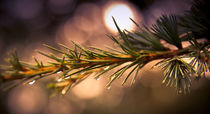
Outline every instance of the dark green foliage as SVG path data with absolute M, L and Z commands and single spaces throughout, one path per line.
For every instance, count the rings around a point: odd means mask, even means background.
M 13 69 L 19 70 L 23 70 L 23 68 L 20 62 L 19 63 L 19 59 L 17 55 L 17 54 L 16 50 L 14 53 L 11 53 L 9 59 L 8 57 L 8 62 L 12 65 Z
M 147 50 L 160 51 L 164 51 L 169 50 L 161 44 L 159 39 L 146 27 L 144 25 L 144 28 L 140 27 L 135 21 L 131 19 L 137 26 L 138 27 L 138 31 L 130 32 L 128 30 L 128 33 L 129 39 L 133 46 L 134 45 L 137 49 L 138 50 Z
M 185 15 L 179 17 L 180 21 L 179 22 L 182 27 L 187 31 L 191 31 L 196 39 L 203 38 L 205 38 L 210 39 L 210 30 L 209 32 L 210 24 L 210 16 L 209 9 L 210 1 L 208 0 L 194 0 L 192 4 L 191 10 L 190 11 L 186 11 Z
M 179 37 L 178 25 L 177 21 L 177 17 L 175 15 L 171 15 L 167 16 L 168 15 L 164 15 L 160 17 L 156 22 L 156 24 L 152 26 L 152 29 L 157 37 L 164 40 L 169 43 L 175 46 L 179 49 L 182 49 L 181 40 Z
M 163 72 L 165 77 L 162 83 L 166 84 L 166 86 L 174 87 L 176 88 L 178 93 L 185 93 L 185 94 L 190 92 L 191 82 L 191 74 L 195 73 L 194 72 L 193 67 L 189 64 L 179 58 L 172 58 L 174 59 L 165 60 L 161 61 L 156 65 L 162 68 L 164 72 Z

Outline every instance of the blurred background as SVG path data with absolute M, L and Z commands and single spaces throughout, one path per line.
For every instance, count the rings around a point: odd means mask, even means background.
M 184 11 L 189 10 L 191 5 L 192 0 L 0 0 L 0 64 L 6 64 L 4 60 L 12 49 L 16 49 L 21 60 L 33 62 L 32 55 L 44 62 L 48 59 L 39 55 L 33 50 L 38 49 L 49 53 L 52 52 L 41 45 L 46 44 L 59 48 L 57 43 L 61 43 L 71 47 L 71 40 L 72 40 L 84 46 L 95 46 L 104 49 L 105 45 L 111 46 L 115 46 L 111 40 L 105 36 L 109 34 L 117 35 L 116 29 L 112 20 L 111 16 L 114 16 L 121 29 L 126 29 L 130 31 L 135 30 L 135 25 L 129 19 L 129 17 L 135 20 L 137 23 L 151 26 L 161 14 L 168 14 L 172 13 L 176 14 L 183 15 Z M 90 77 L 86 80 L 74 88 L 65 96 L 59 96 L 49 97 L 49 92 L 44 85 L 46 78 L 31 85 L 26 85 L 17 87 L 7 92 L 0 91 L 0 113 L 5 114 L 90 114 L 137 114 L 141 113 L 145 114 L 150 113 L 187 113 L 210 112 L 209 106 L 210 88 L 209 78 L 202 79 L 198 81 L 193 81 L 192 91 L 190 95 L 177 95 L 174 88 L 168 88 L 161 85 L 162 76 L 161 71 L 157 68 L 151 69 L 153 62 L 145 66 L 140 72 L 136 82 L 131 88 L 127 85 L 122 88 L 121 83 L 122 79 L 116 81 L 108 91 L 105 86 L 109 79 L 105 74 L 101 80 L 96 80 Z

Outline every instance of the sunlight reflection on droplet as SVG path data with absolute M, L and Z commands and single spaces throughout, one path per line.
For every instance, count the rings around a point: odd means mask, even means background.
M 69 79 L 71 77 L 69 76 L 64 79 Z
M 56 73 L 59 74 L 62 72 L 60 71 L 58 72 Z
M 107 90 L 110 90 L 111 88 L 111 86 L 109 86 L 108 85 Z
M 60 82 L 64 79 L 60 78 L 56 81 L 59 82 Z
M 108 66 L 103 69 L 106 70 L 110 68 L 110 66 Z
M 105 6 L 105 7 L 103 15 L 104 15 L 104 20 L 106 27 L 112 31 L 113 32 L 117 32 L 116 26 L 115 25 L 112 19 L 112 15 L 114 17 L 117 23 L 121 30 L 122 29 L 131 30 L 135 27 L 134 24 L 129 18 L 131 18 L 135 20 L 136 18 L 134 14 L 134 9 L 131 9 L 130 5 L 128 3 L 124 2 L 111 2 L 109 3 Z
M 82 75 L 83 75 L 87 72 L 83 72 L 81 73 L 79 74 Z
M 66 90 L 64 88 L 61 93 L 64 95 L 65 93 L 66 95 Z
M 33 85 L 35 82 L 35 80 L 33 80 L 28 83 L 29 85 Z
M 100 76 L 96 77 L 93 79 L 100 80 Z

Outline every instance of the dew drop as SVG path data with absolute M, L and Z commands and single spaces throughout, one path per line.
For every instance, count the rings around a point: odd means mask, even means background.
M 110 68 L 110 66 L 108 66 L 103 69 L 106 70 Z
M 181 94 L 182 92 L 182 90 L 178 90 L 178 94 Z
M 66 95 L 66 90 L 64 88 L 61 93 L 64 95 L 65 93 Z
M 82 72 L 81 75 L 83 75 L 87 72 Z
M 69 76 L 64 79 L 69 79 L 71 77 Z
M 97 80 L 100 80 L 100 77 L 98 76 L 94 78 Z
M 35 80 L 33 80 L 28 83 L 28 84 L 33 85 L 35 82 Z
M 111 80 L 114 80 L 115 76 L 113 76 L 112 75 Z
M 59 82 L 63 81 L 62 80 L 62 78 L 60 78 L 56 81 Z
M 61 71 L 58 71 L 57 74 L 61 73 Z
M 108 85 L 107 90 L 110 90 L 111 88 L 111 86 L 109 86 Z

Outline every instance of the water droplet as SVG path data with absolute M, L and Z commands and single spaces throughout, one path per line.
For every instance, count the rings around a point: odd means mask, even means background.
M 98 76 L 94 78 L 97 80 L 100 80 L 100 77 Z
M 107 90 L 110 90 L 111 88 L 111 86 L 109 86 L 108 85 Z
M 56 81 L 59 82 L 63 81 L 62 80 L 62 78 L 60 78 Z
M 71 77 L 69 76 L 64 79 L 69 79 Z
M 108 66 L 103 69 L 106 70 L 110 68 L 110 66 Z
M 64 95 L 65 93 L 66 95 L 66 90 L 64 88 L 61 93 Z
M 35 82 L 35 80 L 33 80 L 28 83 L 28 84 L 33 85 Z
M 114 80 L 115 76 L 113 76 L 109 79 L 111 80 Z
M 178 90 L 178 94 L 181 94 L 182 92 L 182 90 Z
M 57 74 L 61 73 L 61 71 L 58 71 Z
M 83 75 L 87 72 L 82 72 L 81 75 Z

